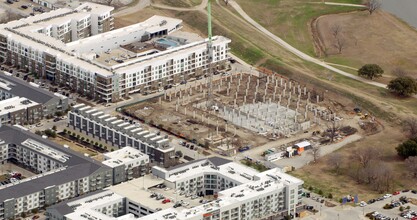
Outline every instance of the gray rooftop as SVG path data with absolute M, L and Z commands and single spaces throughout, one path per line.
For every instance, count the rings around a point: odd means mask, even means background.
M 27 82 L 19 78 L 11 76 L 6 75 L 3 73 L 1 74 L 0 75 L 0 81 L 7 81 L 14 84 L 14 86 L 10 86 L 12 90 L 9 90 L 9 92 L 16 96 L 24 97 L 34 101 L 38 103 L 44 104 L 51 100 L 51 99 L 58 98 L 58 96 L 55 96 L 54 93 L 45 90 L 41 88 L 39 88 L 32 86 Z
M 90 175 L 101 170 L 108 170 L 112 169 L 95 160 L 78 153 L 71 150 L 39 136 L 14 126 L 4 125 L 0 127 L 0 139 L 4 140 L 7 143 L 13 143 L 22 146 L 21 143 L 28 139 L 34 140 L 49 147 L 56 149 L 69 155 L 70 157 L 63 165 L 67 167 L 65 170 L 42 176 L 29 181 L 23 182 L 0 190 L 0 201 L 2 201 L 13 198 L 18 198 L 28 194 L 37 192 L 51 186 L 63 184 L 73 180 L 79 179 Z

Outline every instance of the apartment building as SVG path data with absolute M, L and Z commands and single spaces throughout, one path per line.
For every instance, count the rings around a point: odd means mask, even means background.
M 142 176 L 148 173 L 149 169 L 149 156 L 134 148 L 126 146 L 124 148 L 111 152 L 104 154 L 104 159 L 106 160 L 102 163 L 113 169 L 113 183 L 116 184 Z
M 59 202 L 68 199 L 107 187 L 113 184 L 113 177 L 112 169 L 106 165 L 54 143 L 48 140 L 27 131 L 24 127 L 4 125 L 0 127 L 0 155 L 1 163 L 9 162 L 19 164 L 37 175 L 20 180 L 20 181 L 0 186 L 0 220 L 5 219 L 12 219 L 24 212 L 29 212 L 34 209 L 42 208 Z
M 6 73 L 4 74 L 0 74 L 0 103 L 9 103 L 19 105 L 21 105 L 21 108 L 27 109 L 26 114 L 19 112 L 20 119 L 16 120 L 15 117 L 9 117 L 9 120 L 4 119 L 3 122 L 9 122 L 12 124 L 22 124 L 27 123 L 31 124 L 36 123 L 45 116 L 52 116 L 59 112 L 65 112 L 68 108 L 68 98 L 60 94 L 47 91 L 41 88 L 37 85 L 30 84 L 18 78 L 14 77 Z M 8 109 L 10 111 L 17 110 L 17 105 L 14 108 Z M 15 96 L 18 101 L 11 101 Z M 7 104 L 3 104 L 6 106 L 11 106 Z M 1 110 L 0 114 L 2 114 Z
M 175 165 L 175 148 L 169 144 L 169 140 L 164 136 L 158 135 L 147 130 L 141 127 L 140 124 L 132 124 L 112 116 L 89 106 L 82 104 L 73 106 L 73 110 L 68 113 L 68 126 L 104 141 L 116 147 L 121 148 L 129 146 L 139 150 L 144 154 L 148 155 L 151 163 L 166 167 Z
M 117 216 L 111 211 L 111 215 L 107 215 L 101 210 L 97 209 L 95 204 L 82 205 L 83 202 L 61 203 L 51 207 L 47 210 L 50 220 L 78 220 L 96 218 L 104 220 L 161 220 L 165 219 L 180 220 L 243 220 L 266 219 L 271 216 L 280 217 L 297 212 L 297 207 L 301 206 L 302 181 L 287 174 L 276 168 L 260 173 L 247 167 L 242 167 L 236 163 L 220 158 L 215 157 L 187 163 L 183 166 L 179 166 L 170 171 L 162 168 L 153 167 L 153 176 L 146 176 L 124 183 L 112 186 L 104 190 L 107 194 L 123 196 L 126 213 Z M 238 184 L 229 186 L 223 190 L 218 190 L 214 199 L 204 204 L 197 202 L 202 198 L 194 199 L 182 194 L 183 188 L 161 189 L 157 186 L 163 183 L 168 186 L 174 182 L 162 177 L 175 178 L 175 182 L 189 182 L 189 172 L 198 171 L 203 179 L 203 188 L 210 190 L 217 188 L 222 184 L 221 179 L 230 179 Z M 153 197 L 169 198 L 171 202 L 163 203 Z M 172 207 L 178 203 L 184 204 L 179 207 Z M 119 202 L 118 197 L 114 203 Z M 102 202 L 97 202 L 98 207 Z M 112 207 L 111 202 L 107 207 Z M 210 176 L 215 174 L 217 178 Z M 120 203 L 116 207 L 121 207 Z M 97 197 L 93 194 L 92 198 Z
M 28 124 L 33 124 L 38 122 L 42 119 L 43 115 L 43 109 L 41 104 L 31 101 L 25 98 L 19 97 L 15 97 L 0 101 L 0 122 L 6 124 L 21 124 L 19 125 Z
M 207 74 L 209 67 L 207 44 L 208 39 L 196 39 L 187 35 L 174 35 L 181 27 L 182 20 L 160 16 L 153 16 L 145 21 L 118 29 L 113 30 L 113 19 L 111 15 L 112 7 L 104 6 L 91 3 L 86 3 L 75 9 L 62 8 L 46 13 L 0 25 L 0 62 L 4 62 L 29 71 L 38 73 L 45 78 L 67 87 L 78 93 L 86 95 L 101 101 L 113 102 L 136 92 L 155 91 L 167 85 L 171 85 Z M 212 67 L 216 69 L 224 67 L 226 61 L 229 48 L 230 39 L 220 36 L 214 36 L 213 41 L 214 53 Z

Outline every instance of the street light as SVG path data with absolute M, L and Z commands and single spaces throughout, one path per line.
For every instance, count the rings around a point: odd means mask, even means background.
M 320 205 L 320 217 L 322 214 L 322 205 Z

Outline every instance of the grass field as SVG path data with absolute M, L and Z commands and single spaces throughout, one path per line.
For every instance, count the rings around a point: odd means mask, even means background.
M 196 6 L 201 4 L 202 2 L 202 0 L 152 0 L 152 2 L 157 4 L 161 4 L 174 7 L 184 7 L 184 8 Z
M 236 0 L 246 13 L 267 29 L 287 42 L 298 49 L 311 55 L 315 55 L 315 52 L 309 26 L 310 21 L 315 18 L 322 15 L 346 12 L 358 10 L 358 8 L 350 7 L 325 5 L 317 3 L 320 0 Z M 361 0 L 339 0 L 333 2 L 351 3 L 356 4 L 361 3 Z

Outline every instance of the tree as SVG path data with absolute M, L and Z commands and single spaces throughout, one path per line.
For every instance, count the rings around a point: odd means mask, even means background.
M 412 157 L 417 156 L 417 138 L 413 138 L 411 139 L 410 139 L 401 144 L 396 148 L 398 155 L 404 158 Z
M 405 160 L 405 164 L 409 170 L 413 175 L 413 177 L 417 177 L 417 156 L 412 156 L 414 157 L 410 157 Z
M 99 144 L 99 148 L 103 148 L 103 144 Z
M 63 129 L 63 133 L 67 133 L 67 130 L 65 129 Z
M 394 76 L 401 77 L 408 76 L 408 73 L 406 71 L 399 67 L 396 68 L 391 71 Z
M 94 145 L 97 146 L 100 144 L 97 142 L 95 142 Z
M 371 16 L 373 13 L 373 12 L 379 9 L 380 9 L 382 4 L 380 0 L 368 0 L 366 4 L 367 9 Z
M 42 132 L 38 130 L 36 130 L 35 133 L 36 134 L 40 136 L 42 136 Z
M 332 167 L 334 171 L 338 174 L 340 173 L 340 169 L 343 163 L 343 158 L 341 154 L 337 152 L 330 154 L 327 161 L 330 167 Z
M 372 80 L 375 78 L 381 77 L 384 72 L 382 68 L 379 65 L 375 64 L 365 64 L 365 65 L 361 67 L 358 71 L 358 75 L 364 77 L 365 77 Z
M 80 134 L 76 135 L 76 139 L 80 139 L 80 135 L 78 135 Z
M 332 193 L 329 193 L 328 196 L 329 199 L 332 199 L 333 197 Z
M 390 81 L 387 87 L 390 91 L 402 96 L 410 96 L 416 94 L 417 94 L 417 81 L 410 77 L 406 76 L 402 77 L 397 77 L 397 78 Z
M 413 117 L 409 117 L 403 121 L 403 131 L 406 132 L 409 138 L 417 138 L 417 118 Z
M 56 131 L 57 129 L 58 128 L 54 125 L 52 128 L 52 130 Z
M 339 36 L 338 36 L 335 41 L 334 45 L 333 46 L 337 49 L 339 54 L 341 54 L 343 49 L 346 47 L 346 41 L 343 37 Z
M 331 27 L 331 32 L 334 38 L 337 39 L 340 32 L 341 33 L 342 31 L 342 26 L 341 28 L 340 24 L 333 24 Z
M 319 145 L 318 144 L 316 145 L 312 145 L 311 153 L 313 157 L 313 162 L 316 162 L 317 160 L 320 156 L 321 150 Z
M 362 168 L 365 168 L 369 166 L 373 160 L 377 160 L 381 155 L 380 156 L 380 151 L 375 147 L 364 147 L 362 148 L 357 148 L 357 149 L 352 151 L 352 159 L 357 161 Z

